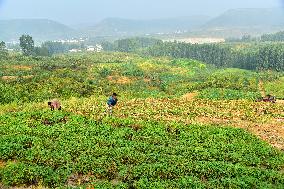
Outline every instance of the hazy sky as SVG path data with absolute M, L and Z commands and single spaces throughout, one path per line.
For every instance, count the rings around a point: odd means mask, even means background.
M 146 19 L 157 18 L 174 17 L 196 15 L 216 15 L 232 8 L 269 8 L 280 7 L 284 4 L 284 0 L 0 0 L 0 19 L 21 18 L 46 18 L 62 22 L 66 24 L 89 23 L 97 21 L 107 17 L 115 17 L 139 19 Z

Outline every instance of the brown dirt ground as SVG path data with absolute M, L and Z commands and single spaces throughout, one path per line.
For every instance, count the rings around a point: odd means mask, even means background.
M 11 68 L 19 70 L 31 70 L 32 68 L 32 66 L 16 65 L 12 65 L 14 66 L 10 66 Z
M 233 126 L 233 127 L 246 129 L 248 131 L 256 135 L 261 139 L 267 142 L 273 146 L 281 150 L 284 150 L 284 118 L 282 118 L 274 119 L 270 124 L 266 123 L 260 124 L 262 123 L 257 123 L 257 124 L 253 122 L 236 119 L 234 120 L 219 119 L 215 118 L 201 117 L 199 117 L 195 119 L 198 123 L 207 124 L 216 124 Z
M 48 188 L 41 186 L 32 185 L 30 186 L 21 186 L 7 187 L 3 186 L 0 182 L 0 189 L 48 189 Z
M 24 79 L 29 79 L 34 77 L 34 75 L 26 75 L 28 76 L 23 76 Z
M 18 78 L 17 76 L 2 76 L 2 80 L 14 80 Z
M 276 103 L 281 104 L 283 104 L 284 106 L 284 100 L 276 100 Z
M 114 83 L 121 84 L 131 84 L 133 82 L 130 78 L 123 76 L 108 76 L 108 80 Z
M 182 99 L 184 99 L 188 101 L 192 100 L 199 94 L 197 93 L 188 93 L 184 95 L 183 94 Z
M 151 81 L 151 79 L 145 78 L 142 80 L 146 83 L 150 83 Z
M 0 168 L 1 168 L 5 167 L 6 163 L 5 162 L 0 160 Z
M 7 80 L 5 81 L 12 80 L 17 80 L 15 79 L 19 78 L 19 76 L 2 76 L 2 80 Z M 33 75 L 28 75 L 26 76 L 22 76 L 22 78 L 27 79 L 33 78 L 35 76 Z

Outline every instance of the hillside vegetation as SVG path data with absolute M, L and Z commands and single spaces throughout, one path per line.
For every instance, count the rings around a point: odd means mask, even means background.
M 7 188 L 14 186 L 48 188 L 99 188 L 284 188 L 283 168 L 284 164 L 284 139 L 283 125 L 284 109 L 280 101 L 274 104 L 270 103 L 255 102 L 264 90 L 273 95 L 282 96 L 283 72 L 256 72 L 233 68 L 221 69 L 196 60 L 159 57 L 150 58 L 128 53 L 91 53 L 87 54 L 69 54 L 50 57 L 25 57 L 11 53 L 8 59 L 0 60 L 0 187 Z M 119 94 L 118 106 L 114 109 L 113 117 L 107 116 L 105 104 L 108 97 L 113 91 Z M 47 100 L 57 98 L 62 102 L 63 110 L 51 112 L 47 106 Z
M 188 58 L 197 60 L 219 67 L 239 68 L 243 69 L 260 71 L 263 70 L 284 71 L 284 64 L 283 60 L 284 52 L 284 44 L 281 42 L 233 42 L 227 43 L 205 44 L 190 44 L 183 42 L 165 42 L 151 38 L 128 38 L 126 39 L 118 40 L 111 43 L 102 43 L 103 49 L 106 51 L 133 52 L 146 56 L 167 56 L 175 58 Z

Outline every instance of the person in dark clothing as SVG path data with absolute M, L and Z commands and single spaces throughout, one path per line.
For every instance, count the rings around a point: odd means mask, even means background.
M 107 111 L 109 115 L 112 115 L 113 111 L 113 107 L 117 104 L 118 99 L 117 96 L 119 96 L 115 93 L 113 93 L 112 96 L 111 95 L 107 102 Z

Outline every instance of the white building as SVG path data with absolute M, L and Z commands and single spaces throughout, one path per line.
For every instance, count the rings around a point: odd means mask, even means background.
M 78 49 L 72 49 L 68 51 L 72 53 L 80 52 L 83 50 Z
M 104 49 L 103 48 L 101 45 L 97 44 L 94 46 L 88 46 L 86 50 L 89 52 L 100 52 Z

